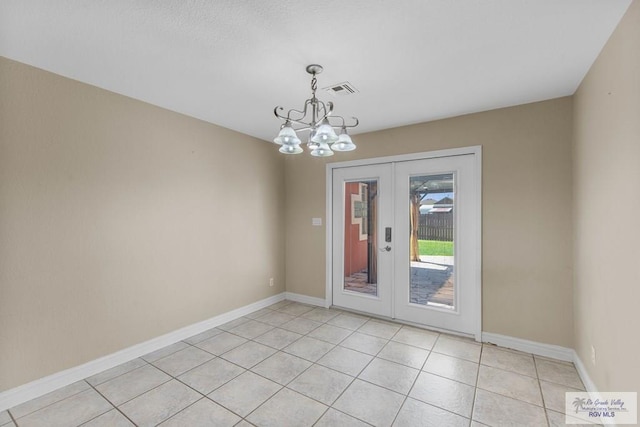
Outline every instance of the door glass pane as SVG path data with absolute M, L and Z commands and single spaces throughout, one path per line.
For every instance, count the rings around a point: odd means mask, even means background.
M 453 309 L 455 300 L 454 251 L 454 215 L 455 209 L 454 174 L 445 174 L 416 176 L 410 177 L 409 196 L 410 247 L 409 252 L 410 283 L 409 302 L 414 304 L 429 305 Z
M 377 194 L 378 180 L 365 180 L 367 181 L 345 182 L 345 194 L 344 266 L 344 290 L 378 296 L 377 282 L 377 242 L 376 236 L 377 224 L 377 211 L 378 199 Z

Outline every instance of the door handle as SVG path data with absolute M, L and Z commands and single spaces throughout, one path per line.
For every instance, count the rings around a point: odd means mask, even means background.
M 387 245 L 386 247 L 382 248 L 380 248 L 381 253 L 382 252 L 386 252 L 384 251 L 388 252 L 391 251 L 391 247 Z

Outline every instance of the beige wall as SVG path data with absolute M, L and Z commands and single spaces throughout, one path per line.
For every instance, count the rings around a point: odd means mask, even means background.
M 640 369 L 637 359 L 640 352 L 640 266 L 640 2 L 635 0 L 580 86 L 574 98 L 574 225 L 575 311 L 576 349 L 598 389 L 602 391 L 640 391 Z M 596 365 L 591 362 L 591 345 L 596 348 Z
M 561 98 L 548 101 L 359 135 L 353 139 L 359 147 L 355 152 L 337 154 L 327 161 L 332 162 L 477 145 L 483 145 L 483 330 L 536 341 L 572 347 L 573 343 L 572 285 L 571 166 L 572 98 Z M 286 219 L 287 223 L 286 250 L 286 282 L 288 291 L 325 298 L 325 228 L 311 226 L 311 217 L 325 217 L 325 161 L 305 155 L 286 158 Z
M 274 148 L 259 140 L 21 64 L 0 58 L 0 391 L 97 358 L 213 316 L 284 291 L 284 186 L 283 160 Z M 268 288 L 269 277 L 275 277 L 276 287 Z

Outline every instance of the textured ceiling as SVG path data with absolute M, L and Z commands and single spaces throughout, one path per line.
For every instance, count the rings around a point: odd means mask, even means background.
M 304 70 L 307 64 L 320 63 L 326 68 L 319 78 L 319 88 L 349 80 L 360 93 L 340 98 L 319 91 L 319 98 L 336 102 L 336 114 L 359 117 L 361 124 L 354 133 L 376 130 L 569 95 L 574 92 L 632 0 L 333 0 L 314 2 L 303 0 L 245 1 L 235 0 L 1 0 L 0 5 L 0 55 L 269 141 L 276 135 L 280 123 L 271 113 L 276 105 L 298 109 L 309 95 L 309 77 Z

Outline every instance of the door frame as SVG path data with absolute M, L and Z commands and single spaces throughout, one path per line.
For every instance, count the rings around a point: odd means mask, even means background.
M 325 277 L 326 281 L 325 304 L 327 308 L 333 305 L 333 289 L 332 285 L 333 265 L 333 170 L 339 168 L 416 160 L 450 157 L 470 154 L 474 155 L 475 169 L 475 189 L 477 196 L 475 209 L 477 213 L 476 218 L 476 261 L 474 279 L 476 322 L 474 337 L 476 341 L 481 341 L 482 331 L 482 145 L 473 146 L 399 155 L 330 163 L 326 163 L 326 211 L 325 215 L 326 255 L 326 264 Z

